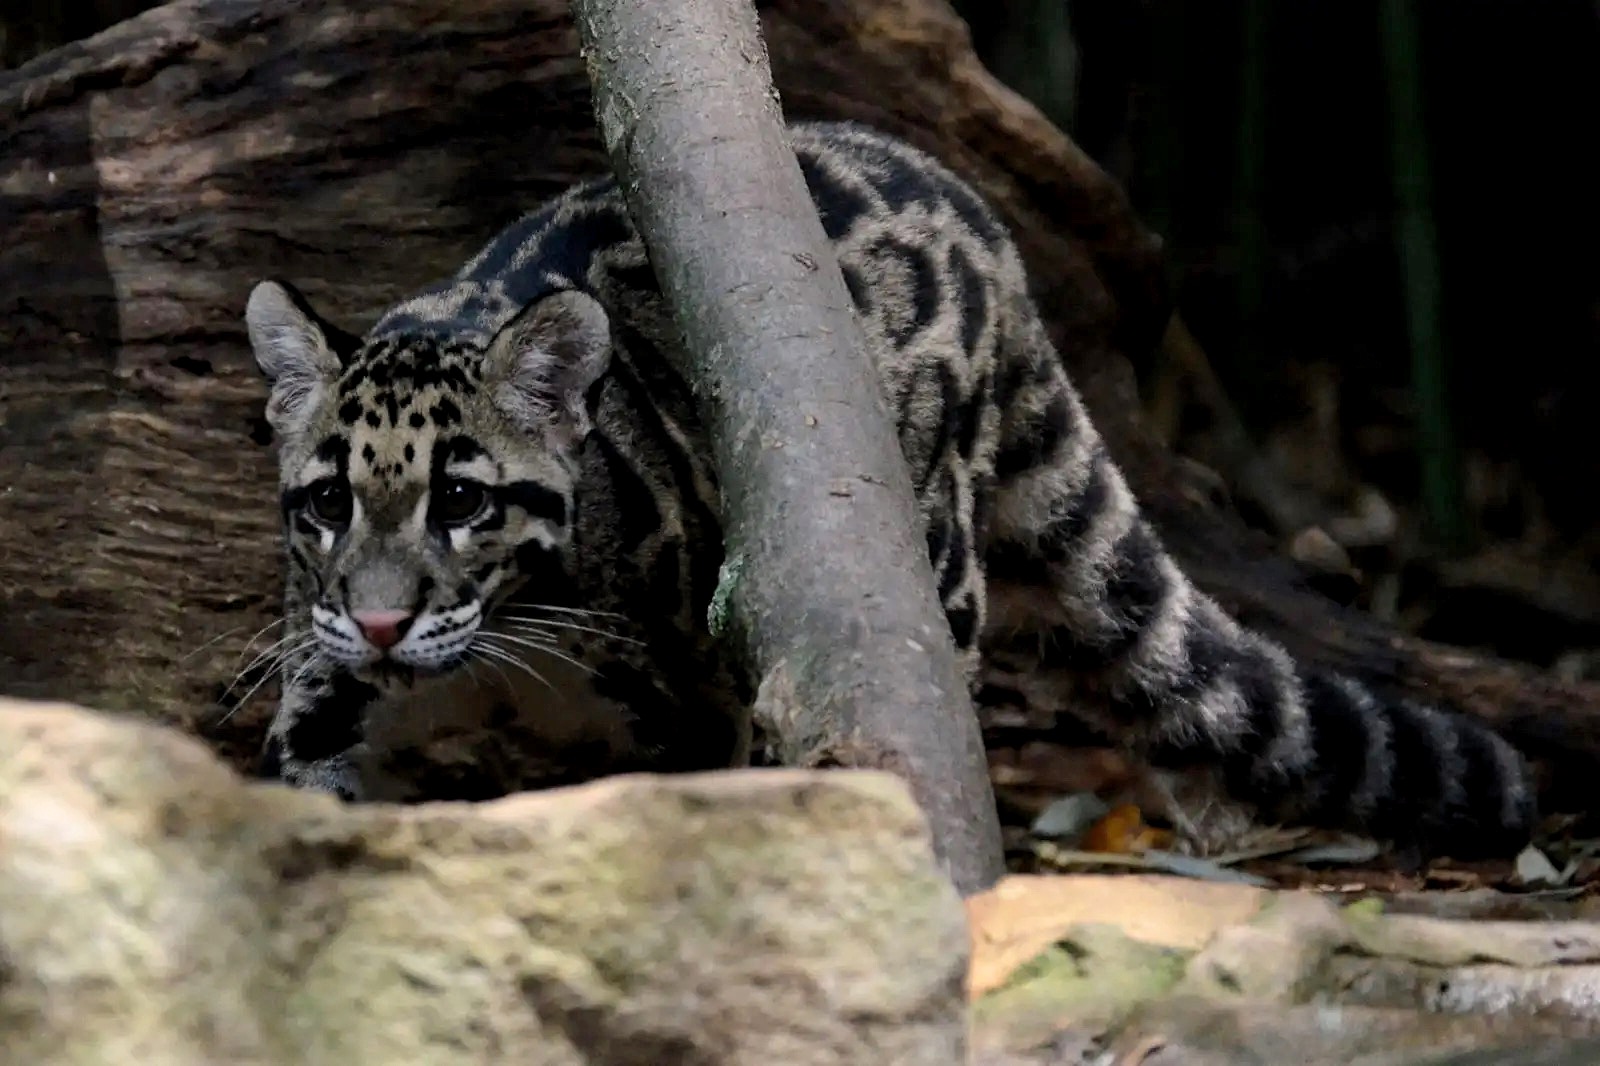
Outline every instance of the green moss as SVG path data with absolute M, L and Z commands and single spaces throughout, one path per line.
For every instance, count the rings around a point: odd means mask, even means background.
M 743 574 L 746 561 L 743 555 L 737 553 L 726 558 L 720 566 L 718 582 L 707 611 L 709 631 L 715 639 L 722 640 L 731 632 L 732 618 L 732 603 L 736 588 Z
M 1368 898 L 1351 903 L 1340 909 L 1341 913 L 1347 921 L 1362 922 L 1369 922 L 1382 917 L 1384 912 L 1383 900 L 1377 898 Z
M 1345 916 L 1357 919 L 1373 919 L 1373 917 L 1381 917 L 1384 910 L 1384 901 L 1374 898 L 1370 900 L 1358 900 L 1341 909 Z
M 1107 925 L 1079 925 L 1016 971 L 1004 985 L 980 998 L 974 1006 L 974 1019 L 985 1023 L 1005 1019 L 1007 1026 L 1027 1026 L 1030 1018 L 1056 1025 L 1113 1023 L 1143 1004 L 1167 994 L 1183 977 L 1189 957 L 1188 953 L 1128 938 L 1118 928 Z

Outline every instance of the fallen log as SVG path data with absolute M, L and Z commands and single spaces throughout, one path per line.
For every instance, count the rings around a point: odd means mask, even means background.
M 365 324 L 387 302 L 451 271 L 486 238 L 530 205 L 606 165 L 566 4 L 557 0 L 417 0 L 360 10 L 285 0 L 178 0 L 0 76 L 0 523 L 0 691 L 127 708 L 199 731 L 240 664 L 244 643 L 278 611 L 277 523 L 263 387 L 249 357 L 241 316 L 250 285 L 266 274 L 293 276 L 331 318 Z M 1309 661 L 1344 668 L 1390 691 L 1460 706 L 1491 721 L 1580 789 L 1600 767 L 1600 686 L 1558 683 L 1517 665 L 1410 639 L 1311 593 L 1298 570 L 1221 503 L 1190 490 L 1171 456 L 1141 425 L 1132 367 L 1155 351 L 1170 315 L 1158 240 L 1143 227 L 1117 186 L 1037 111 L 993 80 L 973 56 L 964 27 L 941 0 L 770 0 L 759 5 L 777 84 L 789 117 L 850 117 L 880 126 L 943 158 L 991 199 L 1017 235 L 1055 339 L 1112 449 L 1172 550 L 1211 594 Z M 255 751 L 266 701 L 257 699 L 211 732 L 217 746 L 239 760 Z

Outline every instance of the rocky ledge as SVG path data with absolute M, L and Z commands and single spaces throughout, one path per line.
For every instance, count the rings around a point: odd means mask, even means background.
M 238 778 L 196 741 L 160 727 L 68 706 L 0 701 L 0 1063 L 292 1064 L 736 1064 L 957 1064 L 965 1058 L 968 933 L 962 905 L 935 865 L 922 821 L 905 788 L 885 774 L 760 771 L 665 778 L 629 777 L 481 805 L 359 806 Z

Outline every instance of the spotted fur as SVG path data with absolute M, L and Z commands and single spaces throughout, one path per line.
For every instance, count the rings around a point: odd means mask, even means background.
M 353 798 L 480 797 L 627 768 L 708 769 L 749 759 L 748 690 L 705 626 L 723 548 L 715 474 L 689 392 L 664 353 L 678 336 L 612 180 L 586 182 L 505 229 L 452 278 L 392 308 L 360 339 L 325 323 L 289 285 L 262 282 L 246 313 L 256 357 L 273 386 L 267 414 L 278 435 L 287 560 L 285 688 L 265 746 L 265 772 Z M 1432 852 L 1503 850 L 1526 838 L 1533 812 L 1526 770 L 1511 748 L 1472 721 L 1408 703 L 1386 703 L 1352 680 L 1298 667 L 1279 646 L 1237 624 L 1183 575 L 1140 512 L 1047 338 L 1010 236 L 972 189 L 928 156 L 858 125 L 810 124 L 792 128 L 798 160 L 855 301 L 913 477 L 942 604 L 983 714 L 1018 714 L 1106 738 L 1189 780 L 1202 780 L 1256 818 L 1355 827 Z M 383 657 L 352 617 L 373 610 L 412 615 L 401 640 Z

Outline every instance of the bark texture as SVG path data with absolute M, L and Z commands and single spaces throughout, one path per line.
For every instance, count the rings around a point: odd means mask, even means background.
M 266 393 L 251 362 L 240 316 L 251 284 L 274 272 L 298 280 L 318 306 L 354 325 L 369 321 L 386 303 L 450 272 L 490 234 L 535 202 L 606 166 L 567 4 L 558 0 L 413 0 L 361 7 L 294 0 L 179 0 L 0 76 L 0 496 L 0 691 L 130 709 L 193 729 L 206 728 L 247 638 L 276 615 L 279 585 L 272 461 L 261 409 Z M 1140 423 L 1131 367 L 1151 358 L 1170 317 L 1157 239 L 1141 226 L 1118 188 L 1055 127 L 987 74 L 971 52 L 964 27 L 941 0 L 771 0 L 758 4 L 777 86 L 789 117 L 848 117 L 878 125 L 943 158 L 992 201 L 1017 235 L 1055 339 L 1110 446 L 1170 547 L 1208 592 L 1309 661 L 1348 669 L 1387 691 L 1453 704 L 1493 721 L 1582 793 L 1600 767 L 1600 686 L 1561 684 L 1514 665 L 1410 639 L 1313 594 L 1298 569 L 1192 483 Z M 224 751 L 242 756 L 258 743 L 265 701 L 258 699 L 210 733 Z
M 768 742 L 784 764 L 889 769 L 905 779 L 928 817 L 936 851 L 963 894 L 987 888 L 1004 872 L 997 815 L 980 732 L 922 545 L 913 487 L 844 279 L 788 143 L 756 12 L 749 0 L 574 0 L 573 8 L 594 92 L 595 113 L 624 196 L 687 343 L 688 365 L 677 368 L 692 384 L 715 451 L 725 528 L 727 626 L 759 688 L 757 708 Z

